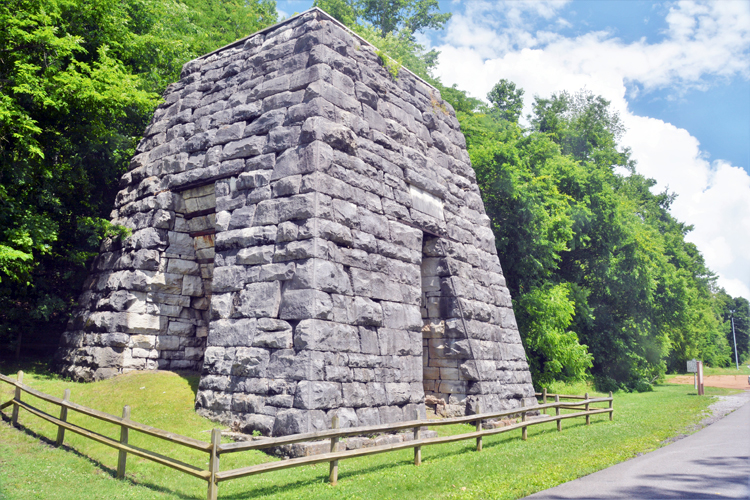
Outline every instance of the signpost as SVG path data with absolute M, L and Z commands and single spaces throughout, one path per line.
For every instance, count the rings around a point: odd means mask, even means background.
M 697 359 L 687 360 L 687 372 L 689 373 L 693 373 L 694 375 L 694 387 L 697 391 Z
M 687 360 L 687 373 L 694 373 L 694 387 L 698 390 L 698 395 L 704 395 L 703 378 L 703 362 L 695 359 Z

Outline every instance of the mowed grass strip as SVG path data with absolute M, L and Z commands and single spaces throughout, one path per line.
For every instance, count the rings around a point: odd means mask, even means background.
M 473 498 L 514 499 L 565 482 L 659 447 L 662 441 L 681 433 L 702 418 L 702 413 L 714 398 L 696 396 L 691 387 L 664 384 L 651 393 L 615 395 L 615 421 L 609 422 L 607 415 L 595 415 L 587 428 L 583 419 L 563 420 L 563 433 L 557 433 L 554 422 L 528 428 L 528 442 L 520 439 L 521 430 L 484 438 L 484 451 L 476 453 L 473 441 L 423 447 L 421 467 L 413 467 L 411 449 L 339 462 L 339 483 L 335 488 L 327 484 L 328 464 L 301 467 L 220 483 L 219 499 L 257 498 L 304 499 L 357 498 Z M 114 479 L 118 451 L 67 431 L 63 449 L 53 447 L 58 428 L 22 410 L 19 418 L 23 430 L 12 429 L 7 420 L 0 421 L 0 499 L 152 499 L 205 499 L 206 482 L 132 455 L 128 457 L 126 482 Z M 100 382 L 83 384 L 63 380 L 38 367 L 26 366 L 24 382 L 42 392 L 61 397 L 65 388 L 71 388 L 71 401 L 120 416 L 123 404 L 131 405 L 131 420 L 205 441 L 210 440 L 210 429 L 218 425 L 196 415 L 193 410 L 197 376 L 164 372 L 137 372 Z M 130 443 L 206 469 L 207 454 L 130 431 Z M 221 470 L 277 460 L 258 451 L 224 455 L 221 459 Z M 68 420 L 119 440 L 119 427 L 71 412 Z M 584 384 L 569 386 L 560 384 L 550 388 L 550 392 L 598 395 Z M 442 436 L 472 431 L 472 426 L 460 425 L 437 428 Z M 57 416 L 59 408 L 25 395 L 29 403 Z M 12 387 L 0 382 L 0 402 L 13 398 Z M 706 388 L 707 395 L 727 394 L 732 391 Z

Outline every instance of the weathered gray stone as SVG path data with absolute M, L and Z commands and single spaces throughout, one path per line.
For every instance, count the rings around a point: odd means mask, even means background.
M 230 143 L 223 147 L 222 160 L 229 160 L 237 158 L 245 158 L 260 155 L 264 150 L 266 142 L 266 136 L 255 136 Z
M 268 245 L 266 246 L 253 247 L 247 248 L 243 248 L 238 252 L 236 261 L 238 264 L 249 265 L 253 265 L 271 263 L 274 251 L 274 245 Z
M 348 294 L 352 293 L 349 277 L 342 265 L 338 264 L 322 259 L 309 259 L 298 262 L 294 278 L 289 286 L 290 288 L 315 289 L 330 293 Z
M 307 319 L 302 321 L 295 327 L 294 338 L 294 344 L 296 349 L 304 349 L 343 352 L 359 352 L 359 340 L 358 329 L 352 326 L 315 319 Z
M 423 418 L 425 393 L 446 399 L 453 415 L 510 408 L 534 397 L 529 372 L 488 217 L 453 109 L 428 85 L 403 68 L 397 81 L 391 80 L 371 48 L 317 9 L 184 66 L 182 80 L 170 86 L 121 182 L 111 219 L 134 230 L 125 241 L 105 240 L 61 344 L 60 361 L 64 373 L 89 381 L 136 369 L 180 369 L 203 370 L 195 405 L 201 414 L 247 431 L 276 435 L 327 429 L 336 413 L 341 427 Z
M 333 382 L 311 381 L 303 380 L 298 383 L 296 392 L 294 398 L 294 408 L 308 409 L 335 408 L 341 405 L 342 398 L 341 391 L 341 384 Z
M 257 330 L 257 323 L 255 318 L 246 318 L 242 319 L 222 319 L 211 322 L 208 335 L 208 341 L 209 345 L 230 347 L 241 346 L 249 347 L 254 345 L 254 341 Z
M 272 330 L 259 329 L 254 338 L 253 345 L 259 347 L 265 347 L 275 349 L 289 349 L 293 347 L 293 331 L 291 325 L 285 322 L 278 322 L 285 325 L 285 328 L 281 328 Z M 268 318 L 260 318 L 261 321 L 270 319 Z
M 240 305 L 238 309 L 243 316 L 250 317 L 278 317 L 280 302 L 281 304 L 281 288 L 279 282 L 262 282 L 248 284 L 239 294 L 239 301 Z
M 331 319 L 332 311 L 332 302 L 329 294 L 319 290 L 309 289 L 286 289 L 283 294 L 279 315 L 280 318 L 287 320 L 298 320 L 311 318 L 324 319 Z
M 252 377 L 263 378 L 271 356 L 267 350 L 258 348 L 254 348 L 238 347 L 235 352 L 235 356 L 231 368 L 231 373 L 233 376 Z

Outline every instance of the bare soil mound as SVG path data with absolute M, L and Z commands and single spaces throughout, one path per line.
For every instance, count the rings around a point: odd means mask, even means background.
M 747 375 L 711 375 L 709 376 L 704 376 L 704 386 L 724 388 L 750 390 L 750 386 Z M 693 375 L 684 375 L 672 378 L 669 382 L 672 383 L 694 385 L 694 379 Z

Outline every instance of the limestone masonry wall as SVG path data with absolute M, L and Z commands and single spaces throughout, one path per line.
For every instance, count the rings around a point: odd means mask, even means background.
M 434 88 L 403 69 L 393 81 L 373 48 L 316 8 L 288 21 L 184 65 L 180 82 L 170 85 L 122 181 L 111 220 L 134 230 L 126 240 L 104 242 L 57 356 L 62 372 L 79 379 L 94 380 L 137 369 L 202 370 L 195 406 L 200 413 L 249 432 L 279 435 L 325 429 L 336 411 L 341 426 L 369 425 L 424 417 L 426 393 L 468 413 L 504 409 L 532 402 L 533 388 L 490 227 L 455 113 Z

